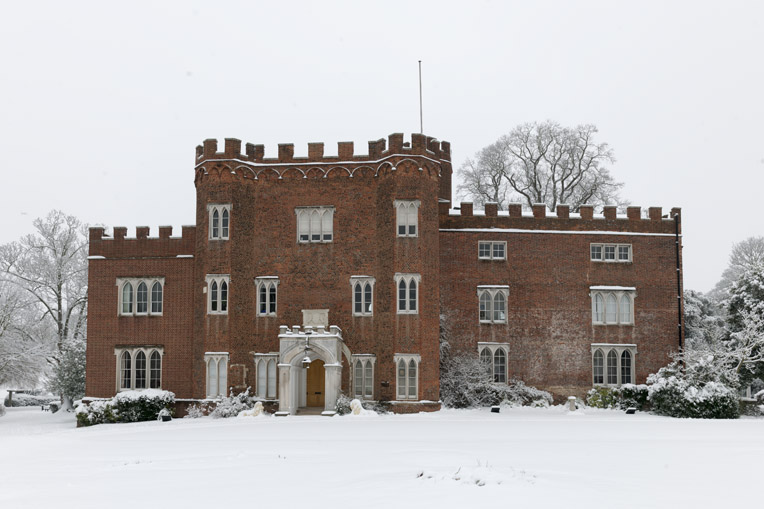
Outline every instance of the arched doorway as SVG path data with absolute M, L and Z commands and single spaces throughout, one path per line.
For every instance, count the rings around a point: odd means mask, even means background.
M 325 405 L 325 374 L 324 361 L 320 359 L 316 359 L 311 362 L 307 370 L 306 391 L 306 407 L 319 407 L 323 408 Z

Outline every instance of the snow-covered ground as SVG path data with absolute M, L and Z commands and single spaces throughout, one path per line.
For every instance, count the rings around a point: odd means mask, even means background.
M 454 411 L 412 415 L 323 417 L 253 417 L 216 420 L 209 418 L 74 428 L 74 415 L 50 414 L 35 408 L 11 408 L 0 420 L 0 508 L 180 507 L 458 507 L 581 507 L 656 508 L 757 506 L 761 501 L 762 459 L 764 455 L 764 419 L 745 418 L 734 421 L 680 420 L 641 414 L 629 416 L 621 412 L 589 409 L 572 413 L 557 407 L 549 409 L 511 409 L 495 415 L 486 410 Z

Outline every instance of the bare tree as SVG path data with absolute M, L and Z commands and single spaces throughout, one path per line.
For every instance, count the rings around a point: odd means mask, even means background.
M 51 345 L 45 341 L 46 331 L 45 323 L 41 323 L 27 296 L 14 286 L 4 281 L 0 281 L 0 384 L 13 384 L 19 386 L 36 386 L 39 382 L 46 365 L 46 360 L 52 352 Z
M 576 212 L 583 204 L 600 205 L 625 205 L 618 194 L 623 184 L 615 181 L 606 165 L 614 162 L 614 155 L 607 143 L 597 143 L 594 138 L 598 130 L 594 125 L 580 125 L 572 128 L 564 127 L 555 122 L 548 121 L 543 123 L 528 123 L 517 126 L 511 132 L 477 153 L 474 160 L 469 160 L 458 170 L 464 182 L 458 190 L 480 204 L 490 200 L 501 203 L 506 199 L 519 200 L 529 207 L 537 203 L 544 203 L 552 210 L 559 204 L 568 204 Z
M 49 326 L 48 344 L 53 344 L 52 355 L 46 360 L 55 367 L 71 343 L 84 341 L 86 333 L 87 289 L 87 244 L 86 229 L 76 217 L 52 210 L 45 219 L 37 218 L 33 224 L 38 232 L 23 237 L 20 241 L 0 246 L 0 278 L 15 286 L 28 296 L 30 303 L 38 312 L 38 322 Z M 62 394 L 65 407 L 71 404 L 70 395 Z

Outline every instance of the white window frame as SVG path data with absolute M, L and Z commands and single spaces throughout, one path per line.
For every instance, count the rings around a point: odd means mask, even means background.
M 295 207 L 295 211 L 297 222 L 297 244 L 323 243 L 331 243 L 334 241 L 333 224 L 333 218 L 335 210 L 335 206 L 301 206 Z M 311 223 L 311 217 L 314 212 L 318 212 L 319 220 L 318 231 L 313 231 L 313 226 Z M 307 215 L 307 231 L 302 231 L 301 226 L 301 218 Z M 319 239 L 314 240 L 313 235 L 319 235 Z M 301 239 L 301 235 L 307 235 L 307 239 Z M 330 238 L 326 239 L 327 235 Z
M 229 356 L 229 352 L 207 352 L 204 354 L 205 370 L 206 375 L 205 378 L 205 393 L 207 399 L 214 399 L 228 396 L 228 378 Z M 211 386 L 210 367 L 212 363 L 215 363 L 215 389 L 213 392 Z
M 419 383 L 421 358 L 420 354 L 407 354 L 395 353 L 394 358 L 396 393 L 396 400 L 418 400 L 419 388 Z M 411 392 L 410 367 L 411 361 L 415 363 L 416 375 L 413 389 Z M 399 364 L 402 360 L 405 365 L 405 375 L 403 387 L 400 383 Z M 401 394 L 401 388 L 403 388 L 403 394 Z M 413 391 L 414 395 L 410 395 Z
M 479 323 L 507 323 L 509 287 L 508 285 L 478 285 L 477 289 L 478 303 L 478 313 Z M 504 319 L 495 319 L 495 311 L 494 306 L 496 295 L 502 295 L 504 298 Z M 482 296 L 486 294 L 489 298 L 489 304 L 490 306 L 488 319 L 484 319 L 480 317 L 480 309 Z
M 254 353 L 256 384 L 256 389 L 255 394 L 258 398 L 266 400 L 273 400 L 277 399 L 278 381 L 278 374 L 279 354 L 275 352 L 269 353 Z M 267 371 L 270 365 L 273 369 L 272 372 Z M 265 383 L 261 384 L 261 373 Z
M 118 291 L 118 316 L 159 316 L 163 315 L 164 307 L 164 295 L 165 277 L 132 277 L 130 278 L 116 278 L 116 284 Z M 138 292 L 138 287 L 143 282 L 147 288 L 147 312 L 137 312 L 138 304 L 137 300 Z M 156 312 L 152 310 L 153 299 L 152 290 L 155 283 L 159 283 L 162 290 L 161 311 Z M 123 292 L 124 286 L 129 283 L 132 287 L 132 311 L 123 311 Z
M 395 287 L 395 295 L 397 314 L 418 314 L 418 304 L 421 299 L 421 275 L 412 273 L 397 273 L 394 275 Z M 405 308 L 401 309 L 399 294 L 400 281 L 404 282 L 406 291 Z M 410 298 L 411 285 L 412 281 L 415 282 L 416 296 L 415 295 L 414 309 L 411 309 Z
M 614 263 L 630 263 L 633 261 L 632 256 L 632 244 L 601 243 L 590 243 L 590 260 L 595 262 Z M 614 259 L 606 259 L 605 254 L 606 248 L 614 248 Z M 628 259 L 620 259 L 620 248 L 628 248 Z M 598 258 L 594 256 L 594 248 L 598 246 L 600 254 Z
M 278 276 L 255 276 L 257 316 L 276 316 L 278 311 L 278 287 L 280 283 L 280 280 Z M 265 295 L 265 302 L 263 303 L 261 295 L 261 290 L 264 286 L 266 290 Z M 273 297 L 271 294 L 271 287 L 273 287 L 275 291 Z M 265 304 L 265 312 L 262 312 L 262 305 Z M 272 307 L 274 311 L 270 311 Z
M 493 342 L 478 342 L 477 345 L 478 359 L 481 356 L 483 351 L 487 349 L 490 353 L 491 358 L 490 362 L 491 380 L 497 383 L 502 383 L 507 384 L 509 379 L 508 373 L 509 355 L 510 348 L 509 343 Z M 498 350 L 504 353 L 505 359 L 504 373 L 496 373 L 496 354 Z M 497 375 L 503 375 L 504 381 L 497 380 Z
M 592 324 L 597 325 L 628 325 L 633 326 L 635 323 L 635 314 L 634 303 L 637 296 L 636 288 L 632 287 L 610 286 L 591 286 L 590 292 L 592 311 Z M 608 298 L 611 296 L 615 297 L 616 308 L 615 309 L 615 320 L 608 320 Z M 630 307 L 628 320 L 623 319 L 622 315 L 622 299 L 627 298 Z M 598 316 L 597 301 L 598 296 L 601 300 L 602 304 L 601 317 Z
M 215 203 L 207 205 L 208 217 L 208 240 L 227 240 L 230 238 L 231 216 L 232 204 L 228 203 Z M 219 222 L 217 235 L 213 235 L 213 216 L 216 211 L 218 212 Z M 223 220 L 223 216 L 224 210 L 228 215 L 228 224 L 224 235 Z
M 114 351 L 116 359 L 116 392 L 135 390 L 143 390 L 153 388 L 161 390 L 162 382 L 164 348 L 161 346 L 129 346 L 115 347 Z M 139 352 L 143 352 L 146 357 L 146 387 L 140 388 L 136 388 L 136 357 Z M 155 351 L 159 354 L 160 361 L 159 378 L 159 383 L 158 387 L 151 387 L 151 357 Z M 129 353 L 131 361 L 130 372 L 130 380 L 129 387 L 123 387 L 124 374 L 122 367 L 122 357 L 124 352 Z
M 634 384 L 636 376 L 635 368 L 636 364 L 637 344 L 623 344 L 593 343 L 591 346 L 592 386 L 619 386 L 625 384 Z M 615 351 L 616 355 L 616 383 L 609 382 L 608 371 L 608 355 L 611 351 Z M 603 357 L 602 376 L 602 382 L 597 382 L 594 370 L 594 358 L 597 351 L 601 352 Z M 630 355 L 630 375 L 629 380 L 623 381 L 622 370 L 622 356 L 624 351 L 628 351 Z
M 419 229 L 418 220 L 420 204 L 420 200 L 401 200 L 395 199 L 394 204 L 396 212 L 396 237 L 418 237 Z M 401 233 L 401 225 L 404 229 L 404 233 Z
M 354 398 L 369 400 L 374 400 L 374 387 L 376 355 L 372 354 L 351 354 L 351 378 L 353 389 L 352 393 Z M 360 374 L 360 387 L 358 382 L 357 363 L 361 363 L 362 370 Z M 367 367 L 371 372 L 371 380 L 366 376 L 367 372 Z
M 207 314 L 227 315 L 230 307 L 230 288 L 230 276 L 227 274 L 208 274 L 206 277 L 206 283 L 205 292 L 207 295 Z M 213 311 L 212 308 L 212 284 L 214 281 L 217 285 L 217 309 Z M 221 286 L 224 281 L 226 284 L 226 309 L 222 311 L 222 303 L 223 303 Z
M 478 241 L 478 260 L 495 260 L 502 261 L 507 259 L 507 241 Z M 503 245 L 503 256 L 494 256 L 494 245 Z M 481 247 L 488 246 L 489 256 L 481 256 Z
M 373 316 L 375 278 L 371 276 L 358 275 L 358 276 L 350 276 L 351 296 L 352 316 Z M 360 286 L 361 292 L 361 299 L 360 301 L 361 309 L 360 313 L 356 310 L 356 306 L 359 302 L 355 291 L 357 286 Z M 371 294 L 370 299 L 367 303 L 367 298 L 365 288 L 367 284 L 371 286 Z

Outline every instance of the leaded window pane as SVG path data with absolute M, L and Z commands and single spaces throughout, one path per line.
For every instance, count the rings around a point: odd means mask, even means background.
M 479 307 L 479 320 L 484 321 L 490 320 L 491 308 L 491 301 L 490 292 L 485 291 L 480 294 Z
M 311 214 L 310 219 L 310 224 L 311 242 L 320 242 L 321 238 L 321 216 L 318 210 L 314 210 Z
M 223 312 L 227 310 L 228 288 L 226 281 L 222 281 L 220 287 L 220 310 Z
M 212 281 L 210 289 L 210 297 L 211 311 L 218 311 L 218 286 L 216 281 Z
M 154 351 L 151 355 L 150 360 L 150 388 L 155 389 L 159 389 L 161 386 L 161 356 L 158 351 Z
M 361 285 L 362 284 L 358 283 L 354 285 L 354 312 L 360 315 L 363 311 L 362 292 Z
M 364 289 L 364 312 L 368 314 L 372 313 L 372 288 L 370 284 L 366 282 Z
M 417 395 L 417 367 L 415 362 L 412 358 L 409 363 L 408 370 L 408 395 L 409 399 L 416 399 Z
M 271 283 L 269 287 L 269 314 L 276 314 L 276 309 L 277 299 L 276 301 L 277 293 L 277 287 L 275 283 Z
M 493 321 L 498 322 L 502 322 L 506 321 L 506 301 L 504 295 L 501 293 L 497 293 L 494 295 L 493 310 Z
M 494 355 L 493 376 L 495 382 L 506 383 L 506 356 L 503 350 L 497 349 Z
M 615 350 L 610 350 L 607 356 L 607 384 L 618 384 L 618 372 L 617 365 L 618 359 Z
M 618 247 L 618 260 L 621 261 L 629 261 L 630 257 L 629 255 L 630 247 L 629 245 L 621 245 L 619 246 Z
M 399 311 L 406 311 L 406 284 L 404 280 L 400 280 L 399 285 Z
M 146 389 L 146 357 L 144 352 L 140 351 L 136 354 L 135 363 L 135 389 Z
M 221 237 L 224 238 L 228 238 L 229 234 L 229 213 L 227 209 L 224 209 L 222 215 L 222 220 Z
M 486 348 L 483 348 L 480 353 L 480 361 L 485 364 L 485 365 L 490 366 L 492 357 L 490 349 Z
M 208 364 L 208 396 L 213 397 L 218 396 L 218 388 L 217 359 L 209 359 Z
M 257 392 L 256 390 L 257 397 L 264 399 L 266 398 L 267 380 L 267 372 L 266 363 L 264 360 L 260 359 L 257 364 Z
M 593 357 L 593 380 L 594 384 L 600 384 L 604 383 L 604 359 L 603 354 L 601 350 L 596 350 Z
M 131 356 L 129 352 L 125 351 L 122 355 L 121 362 L 121 369 L 122 373 L 121 388 L 124 389 L 129 389 L 132 387 L 131 382 L 132 378 L 131 361 Z
M 136 311 L 138 313 L 147 313 L 148 307 L 148 292 L 146 284 L 142 282 L 137 286 Z
M 259 290 L 260 302 L 260 314 L 264 315 L 267 314 L 267 285 L 262 283 Z
M 604 303 L 602 295 L 598 294 L 595 294 L 594 299 L 594 320 L 596 323 L 600 323 L 604 322 Z
M 412 279 L 409 285 L 409 311 L 413 312 L 417 310 L 417 286 L 416 281 Z
M 620 323 L 627 324 L 632 322 L 631 307 L 631 301 L 628 295 L 622 295 L 620 302 Z
M 617 322 L 617 302 L 616 298 L 614 294 L 609 294 L 606 299 L 606 322 L 611 324 Z
M 357 397 L 363 397 L 363 383 L 364 377 L 363 372 L 363 368 L 362 364 L 360 360 L 355 362 L 354 375 L 354 395 Z
M 591 245 L 591 260 L 602 260 L 602 246 L 600 245 L 593 245 L 595 244 Z
M 163 291 L 162 286 L 159 282 L 155 282 L 152 286 L 151 297 L 151 313 L 162 313 L 163 309 Z
M 604 248 L 604 259 L 607 260 L 615 260 L 615 251 L 616 247 L 613 245 L 605 245 Z
M 268 362 L 268 382 L 267 395 L 268 399 L 272 399 L 276 397 L 276 363 L 273 359 Z
M 212 232 L 211 237 L 214 238 L 219 238 L 219 213 L 217 209 L 214 209 L 212 219 Z
M 490 258 L 491 256 L 491 243 L 489 242 L 480 242 L 479 245 L 479 258 Z
M 122 314 L 132 314 L 133 310 L 133 289 L 132 284 L 128 282 L 123 285 L 122 291 Z
M 505 257 L 505 244 L 502 242 L 497 242 L 493 244 L 493 258 L 496 259 L 504 259 Z
M 398 364 L 398 368 L 397 387 L 398 397 L 405 398 L 406 394 L 406 365 L 404 361 L 400 360 Z
M 624 384 L 628 383 L 632 383 L 631 356 L 629 350 L 624 350 L 621 355 L 621 383 Z
M 371 361 L 366 361 L 364 369 L 364 379 L 365 377 L 364 386 L 364 396 L 367 398 L 371 398 L 373 395 L 373 366 Z

